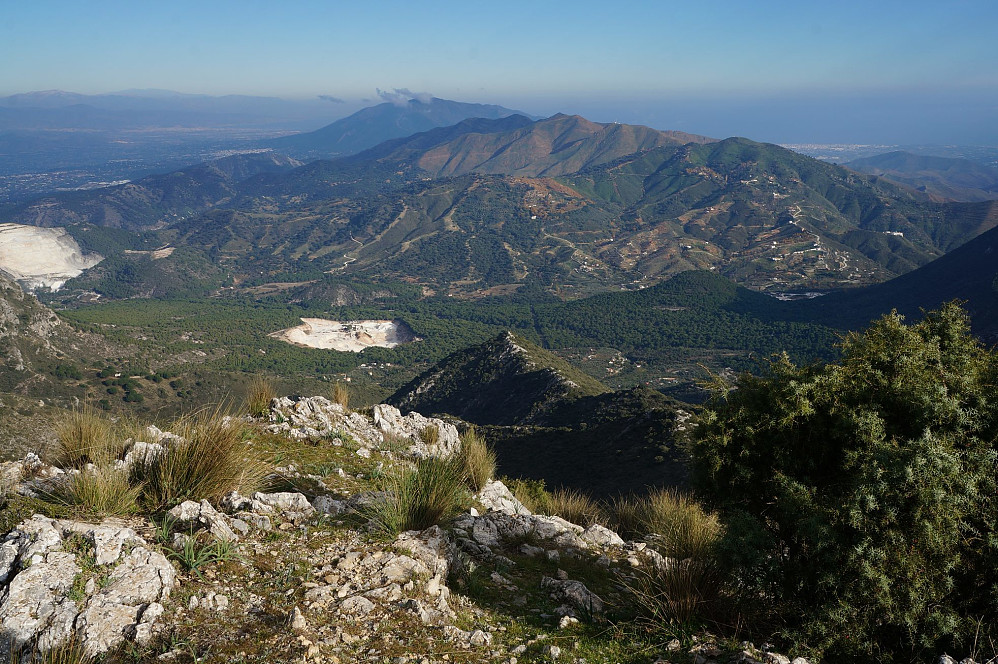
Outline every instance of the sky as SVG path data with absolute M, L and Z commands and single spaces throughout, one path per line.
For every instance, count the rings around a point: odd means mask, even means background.
M 375 89 L 404 88 L 462 101 L 497 103 L 537 114 L 578 113 L 597 121 L 635 122 L 711 135 L 742 135 L 780 142 L 952 142 L 998 144 L 998 5 L 994 0 L 799 2 L 727 0 L 620 2 L 513 0 L 498 2 L 293 1 L 219 0 L 152 2 L 0 0 L 0 95 L 54 88 L 88 94 L 139 88 L 157 88 L 204 94 L 246 94 L 315 99 L 319 94 L 347 100 L 376 99 Z

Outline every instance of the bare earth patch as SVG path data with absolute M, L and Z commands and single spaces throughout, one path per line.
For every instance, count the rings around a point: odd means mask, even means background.
M 314 348 L 358 352 L 373 346 L 392 348 L 400 344 L 416 340 L 411 330 L 402 321 L 374 320 L 352 321 L 337 321 L 315 318 L 302 318 L 302 325 L 271 333 L 271 336 L 289 343 Z
M 0 224 L 0 269 L 10 275 L 26 289 L 49 288 L 56 291 L 69 279 L 80 275 L 82 271 L 99 263 L 104 258 L 96 253 L 84 255 L 75 240 L 62 228 L 44 228 L 8 223 Z

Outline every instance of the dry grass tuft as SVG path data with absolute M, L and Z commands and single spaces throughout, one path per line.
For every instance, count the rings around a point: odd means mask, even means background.
M 114 459 L 120 451 L 114 437 L 112 423 L 94 407 L 88 404 L 75 409 L 59 420 L 55 427 L 58 440 L 54 462 L 63 467 L 79 467 L 89 463 L 107 463 Z
M 543 513 L 558 516 L 570 522 L 587 527 L 605 521 L 600 505 L 590 497 L 578 490 L 561 488 L 551 491 L 542 510 Z
M 469 500 L 461 468 L 455 461 L 431 457 L 417 461 L 415 465 L 401 470 L 390 476 L 385 483 L 386 498 L 373 504 L 364 515 L 372 521 L 377 531 L 392 537 L 407 530 L 422 530 L 434 525 L 446 524 L 458 515 Z
M 420 433 L 420 440 L 428 446 L 432 446 L 437 444 L 439 440 L 439 428 L 435 425 L 428 425 L 422 429 Z
M 12 647 L 10 654 L 10 664 L 20 664 L 25 661 L 34 664 L 89 664 L 94 661 L 86 652 L 81 643 L 73 638 L 61 645 L 45 650 L 34 649 L 22 660 L 22 652 Z
M 271 401 L 278 395 L 272 382 L 265 377 L 257 375 L 250 381 L 247 392 L 245 403 L 245 407 L 248 413 L 254 417 L 261 417 L 266 415 L 269 411 Z
M 482 490 L 486 483 L 494 477 L 497 461 L 495 452 L 484 439 L 480 437 L 474 427 L 469 427 L 461 436 L 461 448 L 460 459 L 463 466 L 465 476 L 471 490 L 476 493 Z
M 605 506 L 605 510 L 609 526 L 626 540 L 631 539 L 643 539 L 644 535 L 648 532 L 644 521 L 647 503 L 643 499 L 632 496 L 620 496 L 609 501 Z
M 626 583 L 634 601 L 649 625 L 676 625 L 707 616 L 716 608 L 721 588 L 721 579 L 715 555 L 716 547 L 724 531 L 716 514 L 708 512 L 691 497 L 673 490 L 657 490 L 642 500 L 631 499 L 629 504 L 622 512 L 626 519 L 631 519 L 631 508 L 636 509 L 641 530 L 650 546 L 667 559 L 667 563 L 637 572 L 636 581 Z
M 349 410 L 349 402 L 350 394 L 348 389 L 345 384 L 338 382 L 333 386 L 332 395 L 332 401 L 342 406 L 345 412 Z
M 204 409 L 180 418 L 170 429 L 182 439 L 170 444 L 166 452 L 151 462 L 142 472 L 146 483 L 145 494 L 154 505 L 163 506 L 184 500 L 219 499 L 233 490 L 249 494 L 263 485 L 268 468 L 256 455 L 244 437 L 245 428 L 238 422 L 225 418 L 218 407 L 212 410 Z
M 110 465 L 95 465 L 70 475 L 56 491 L 52 497 L 55 501 L 69 506 L 80 507 L 91 513 L 102 516 L 123 516 L 138 512 L 138 499 L 142 490 L 142 485 L 133 485 L 130 481 L 128 472 L 123 469 L 117 469 Z

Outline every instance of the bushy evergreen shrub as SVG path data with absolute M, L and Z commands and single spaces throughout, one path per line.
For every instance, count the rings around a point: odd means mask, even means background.
M 754 604 L 767 603 L 787 636 L 816 655 L 835 661 L 870 656 L 882 661 L 932 656 L 944 649 L 969 652 L 979 624 L 995 629 L 995 505 L 996 359 L 970 335 L 967 315 L 953 303 L 911 326 L 895 313 L 876 321 L 864 334 L 852 334 L 843 341 L 840 363 L 798 368 L 785 357 L 775 360 L 764 377 L 742 376 L 704 412 L 691 445 L 696 485 L 726 512 L 728 522 L 727 559 L 732 585 Z

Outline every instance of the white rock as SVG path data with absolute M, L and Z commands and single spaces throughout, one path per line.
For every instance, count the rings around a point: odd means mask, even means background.
M 131 530 L 108 521 L 100 525 L 48 519 L 37 515 L 21 524 L 5 541 L 4 551 L 17 550 L 17 560 L 8 570 L 8 583 L 0 599 L 0 630 L 17 650 L 29 643 L 35 643 L 39 648 L 48 649 L 59 646 L 74 637 L 90 657 L 115 647 L 128 637 L 149 636 L 155 622 L 162 614 L 162 608 L 149 610 L 153 605 L 167 598 L 175 583 L 175 570 L 163 555 L 148 548 L 145 542 Z M 105 586 L 87 582 L 84 589 L 86 596 L 78 602 L 68 598 L 77 574 L 82 572 L 74 553 L 63 549 L 67 540 L 72 537 L 80 538 L 93 549 L 95 558 L 102 564 L 113 565 Z M 125 542 L 135 547 L 126 555 L 122 555 Z
M 523 505 L 501 481 L 495 480 L 489 480 L 476 497 L 487 509 L 512 514 L 531 515 L 530 511 Z
M 436 418 L 427 418 L 418 413 L 412 412 L 403 417 L 397 408 L 386 404 L 377 404 L 373 410 L 374 425 L 382 432 L 392 438 L 404 440 L 409 443 L 408 454 L 418 458 L 434 456 L 446 458 L 460 451 L 460 439 L 457 429 L 453 425 Z M 436 427 L 438 432 L 437 443 L 428 446 L 421 437 L 423 430 L 431 426 Z
M 294 492 L 264 493 L 258 492 L 253 495 L 254 500 L 283 512 L 296 512 L 307 513 L 312 512 L 314 508 L 303 494 Z
M 374 603 L 362 596 L 354 596 L 344 600 L 339 604 L 340 609 L 346 613 L 366 615 L 373 611 L 375 607 Z
M 580 536 L 581 539 L 591 545 L 601 548 L 606 548 L 612 546 L 624 547 L 624 541 L 618 534 L 603 526 L 595 524 L 585 530 Z
M 290 622 L 290 626 L 293 631 L 300 632 L 307 628 L 307 621 L 297 605 L 293 609 Z

